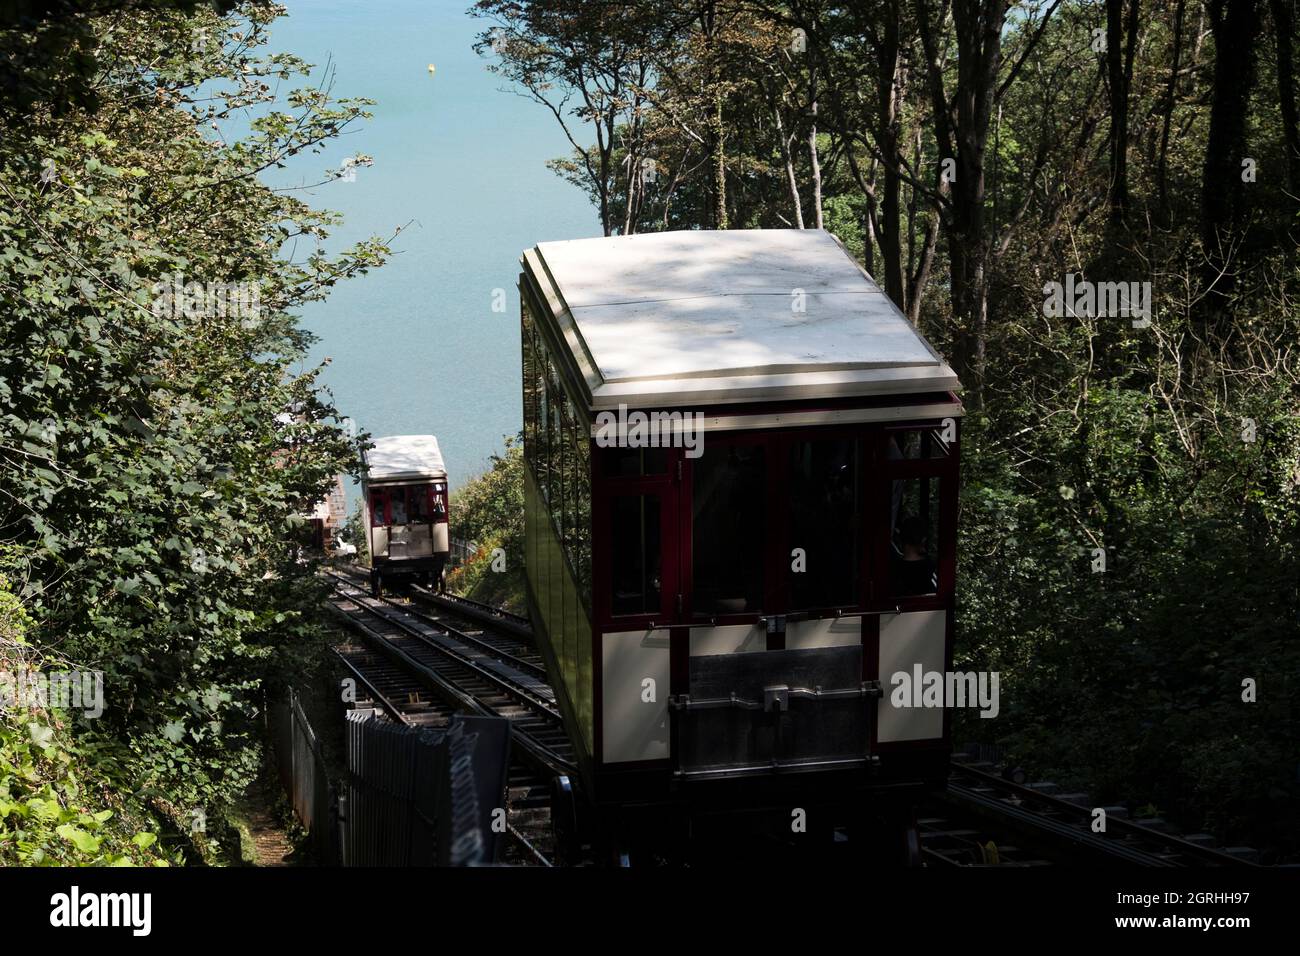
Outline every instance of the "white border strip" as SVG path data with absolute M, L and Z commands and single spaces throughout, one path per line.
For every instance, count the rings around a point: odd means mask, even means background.
M 871 422 L 898 422 L 962 417 L 964 413 L 960 403 L 937 404 L 875 408 L 860 408 L 746 415 L 706 416 L 699 427 L 701 431 L 730 431 L 814 426 L 818 425 Z M 678 413 L 670 419 L 668 409 L 641 409 L 629 408 L 629 412 L 642 411 L 650 421 L 661 421 L 659 435 L 666 429 L 672 435 L 680 435 L 688 424 L 694 425 L 692 410 L 672 410 Z M 626 422 L 619 422 L 617 432 L 618 438 L 625 438 L 627 431 Z M 594 439 L 601 430 L 594 422 L 589 430 Z M 657 414 L 665 417 L 656 419 Z

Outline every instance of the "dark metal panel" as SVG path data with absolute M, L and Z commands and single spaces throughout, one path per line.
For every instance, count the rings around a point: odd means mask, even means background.
M 686 772 L 737 767 L 790 765 L 834 758 L 862 758 L 867 755 L 876 696 L 862 683 L 862 648 L 858 646 L 837 647 L 701 656 L 690 659 L 690 697 L 677 699 L 678 766 Z
M 499 851 L 499 834 L 492 833 L 493 811 L 503 807 L 509 755 L 509 720 L 493 717 L 454 718 L 450 729 L 440 732 L 388 722 L 371 709 L 357 709 L 347 713 L 344 728 L 346 775 L 337 788 L 329 778 L 319 743 L 293 691 L 287 702 L 272 709 L 272 737 L 286 791 L 309 836 L 313 854 L 320 863 L 365 866 L 476 865 L 493 862 Z

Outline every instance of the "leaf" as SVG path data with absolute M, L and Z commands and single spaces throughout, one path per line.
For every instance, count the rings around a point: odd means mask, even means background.
M 100 840 L 87 831 L 70 824 L 64 824 L 57 827 L 55 832 L 60 836 L 74 845 L 80 851 L 87 854 L 95 854 L 99 851 Z
M 140 577 L 133 575 L 125 579 L 118 579 L 115 583 L 116 590 L 123 594 L 130 594 L 139 588 L 140 584 Z
M 51 728 L 38 723 L 29 723 L 27 727 L 30 738 L 33 744 L 39 748 L 44 749 L 48 747 L 52 744 L 54 736 L 54 730 Z

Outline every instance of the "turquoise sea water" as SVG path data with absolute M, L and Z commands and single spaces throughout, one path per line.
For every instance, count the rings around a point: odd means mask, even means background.
M 332 359 L 323 376 L 342 412 L 375 435 L 431 432 L 438 435 L 454 486 L 486 467 L 488 456 L 521 427 L 517 275 L 520 252 L 539 241 L 599 235 L 598 218 L 582 193 L 545 168 L 545 160 L 567 154 L 570 147 L 547 110 L 506 89 L 471 48 L 476 33 L 487 25 L 467 15 L 468 0 L 288 0 L 289 15 L 273 24 L 271 49 L 295 53 L 317 66 L 316 78 L 328 62 L 335 71 L 334 95 L 372 97 L 374 118 L 317 155 L 296 158 L 289 169 L 277 172 L 273 185 L 313 183 L 358 151 L 373 156 L 374 166 L 356 169 L 354 181 L 337 180 L 303 195 L 310 204 L 343 212 L 345 221 L 326 244 L 331 250 L 376 233 L 387 238 L 398 225 L 411 224 L 393 244 L 395 255 L 385 267 L 337 287 L 328 300 L 304 308 L 302 323 L 320 337 L 312 360 Z M 495 289 L 505 290 L 506 311 L 492 311 Z

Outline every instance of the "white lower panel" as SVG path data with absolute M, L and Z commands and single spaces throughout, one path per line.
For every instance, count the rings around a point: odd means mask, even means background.
M 881 616 L 880 622 L 879 678 L 883 694 L 878 704 L 878 721 L 877 740 L 881 743 L 938 739 L 943 735 L 944 708 L 940 707 L 895 706 L 892 700 L 896 685 L 893 679 L 895 674 L 906 673 L 910 682 L 916 665 L 920 663 L 922 671 L 945 673 L 945 646 L 946 610 L 928 610 Z
M 669 758 L 670 752 L 668 706 L 670 686 L 670 632 L 666 628 L 649 631 L 602 633 L 602 759 L 608 763 Z
M 785 645 L 787 649 L 807 649 L 844 646 L 855 646 L 861 643 L 862 618 L 850 617 L 848 618 L 830 618 L 791 622 L 786 624 Z
M 692 628 L 690 634 L 690 657 L 716 655 L 755 651 L 765 651 L 767 647 L 767 634 L 765 625 L 759 623 Z
M 394 526 L 391 532 L 389 543 L 390 556 L 394 558 L 414 558 L 431 556 L 434 549 L 429 525 L 408 525 L 406 526 Z

